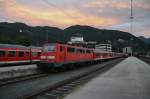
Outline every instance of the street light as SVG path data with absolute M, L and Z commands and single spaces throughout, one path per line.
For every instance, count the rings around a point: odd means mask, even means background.
M 130 39 L 131 43 L 131 56 L 133 56 L 133 40 L 135 39 L 132 38 Z

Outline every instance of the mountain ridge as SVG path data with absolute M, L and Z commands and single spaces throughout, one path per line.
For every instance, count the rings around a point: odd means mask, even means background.
M 138 38 L 147 43 L 150 44 L 150 38 L 146 38 L 143 36 L 139 36 Z
M 146 50 L 145 43 L 144 41 L 129 33 L 116 30 L 112 30 L 100 29 L 94 27 L 83 25 L 75 25 L 62 29 L 56 27 L 44 26 L 30 26 L 23 23 L 18 23 L 20 22 L 15 23 L 11 23 L 3 22 L 4 23 L 0 23 L 0 43 L 1 43 L 20 44 L 28 46 L 31 45 L 36 45 L 41 46 L 45 43 L 47 43 L 47 39 L 48 37 L 48 42 L 56 42 L 58 41 L 65 42 L 65 43 L 70 40 L 70 37 L 75 34 L 79 34 L 83 36 L 85 41 L 95 41 L 98 43 L 106 43 L 109 41 L 111 42 L 114 47 L 115 52 L 116 51 L 120 50 L 120 52 L 122 48 L 128 46 L 134 46 L 132 47 L 136 50 L 134 51 L 142 51 Z M 13 40 L 12 38 L 13 36 Z

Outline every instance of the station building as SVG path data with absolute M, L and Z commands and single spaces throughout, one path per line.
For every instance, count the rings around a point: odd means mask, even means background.
M 124 47 L 122 52 L 124 53 L 132 56 L 133 52 L 132 47 L 128 46 L 129 47 Z
M 112 45 L 110 44 L 99 44 L 95 46 L 96 51 L 97 50 L 109 52 L 112 52 Z

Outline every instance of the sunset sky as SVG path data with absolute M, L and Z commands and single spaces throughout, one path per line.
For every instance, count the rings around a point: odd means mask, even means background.
M 120 30 L 130 32 L 130 19 L 129 21 L 130 13 L 130 0 L 0 0 L 0 22 L 21 22 L 34 26 L 49 26 L 58 27 L 63 29 L 72 25 L 77 25 L 75 24 L 83 25 L 87 25 L 102 29 L 109 29 Z M 150 37 L 150 0 L 133 0 L 133 4 L 134 8 L 133 7 L 134 17 L 135 17 L 133 23 L 133 34 L 137 36 L 141 36 Z

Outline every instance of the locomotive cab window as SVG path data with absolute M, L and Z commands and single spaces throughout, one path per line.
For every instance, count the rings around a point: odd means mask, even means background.
M 0 57 L 4 57 L 6 53 L 5 51 L 0 51 Z
M 47 46 L 44 46 L 43 48 L 43 52 L 49 52 L 57 50 L 56 49 L 56 44 L 51 44 Z
M 15 51 L 9 51 L 8 54 L 9 57 L 15 57 L 16 53 Z

